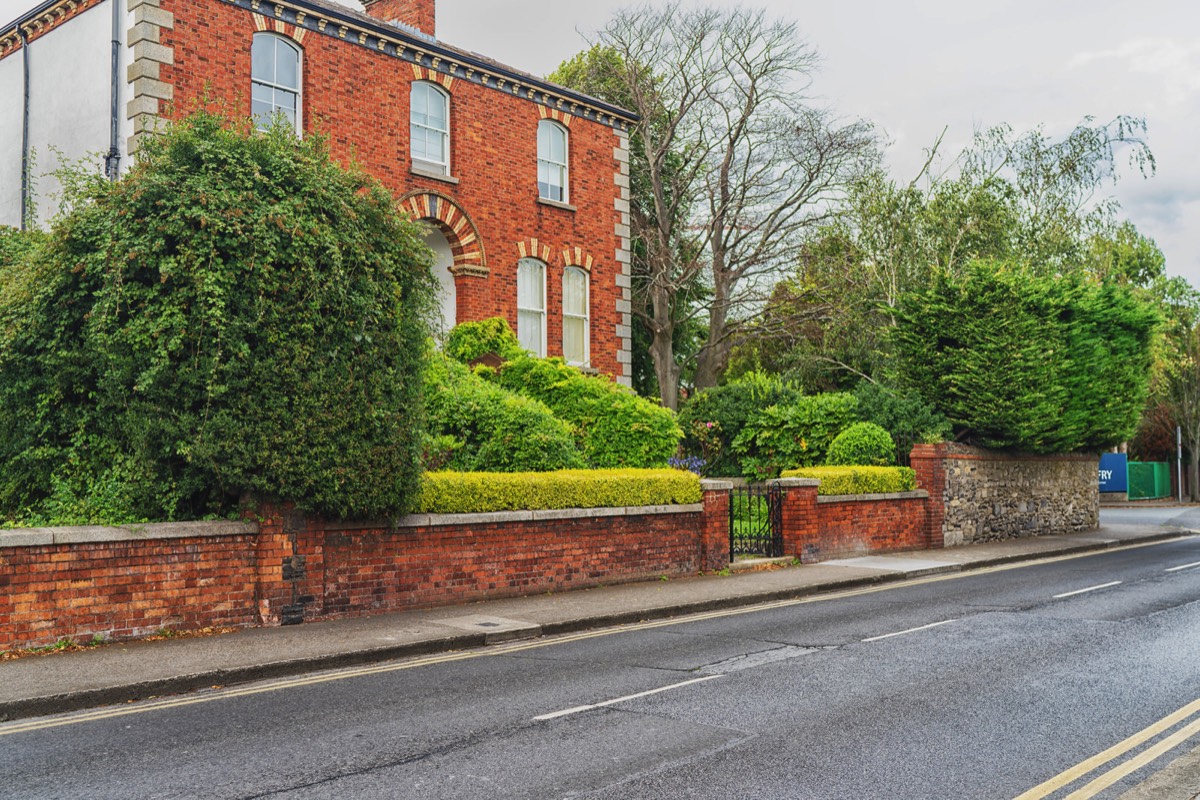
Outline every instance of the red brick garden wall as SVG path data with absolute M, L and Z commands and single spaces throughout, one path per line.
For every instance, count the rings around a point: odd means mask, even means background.
M 922 491 L 893 494 L 818 497 L 818 481 L 810 479 L 786 479 L 778 481 L 784 493 L 783 518 L 784 553 L 807 563 L 879 553 L 926 549 L 929 545 L 928 515 L 932 504 L 927 493 Z
M 46 645 L 62 639 L 123 638 L 147 635 L 165 627 L 184 629 L 221 625 L 274 624 L 466 602 L 477 599 L 564 590 L 665 575 L 674 577 L 721 569 L 728 564 L 728 491 L 706 491 L 703 505 L 657 508 L 408 517 L 397 528 L 376 524 L 325 523 L 267 510 L 259 523 L 183 523 L 122 528 L 67 528 L 0 532 L 0 650 Z
M 181 629 L 228 625 L 247 625 L 256 622 L 257 554 L 254 527 L 239 523 L 201 523 L 209 535 L 149 539 L 117 529 L 89 528 L 17 531 L 0 534 L 0 650 L 50 644 L 64 637 L 88 640 L 95 635 L 118 638 L 147 635 L 167 626 Z

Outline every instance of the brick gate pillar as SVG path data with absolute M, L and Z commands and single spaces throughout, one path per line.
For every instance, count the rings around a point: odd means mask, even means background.
M 730 536 L 729 529 L 730 495 L 733 485 L 731 481 L 711 480 L 700 480 L 704 506 L 700 548 L 700 571 L 719 571 L 729 566 Z
M 948 449 L 945 443 L 938 444 L 915 444 L 911 452 L 910 459 L 911 468 L 915 471 L 918 488 L 926 490 L 929 496 L 926 502 L 926 546 L 931 549 L 945 548 L 944 520 L 945 516 L 946 486 L 945 461 Z
M 807 478 L 784 478 L 769 482 L 769 485 L 777 487 L 782 491 L 782 534 L 784 555 L 800 559 L 802 563 L 812 563 L 814 559 L 812 549 L 816 544 L 819 534 L 819 523 L 817 501 L 819 480 Z

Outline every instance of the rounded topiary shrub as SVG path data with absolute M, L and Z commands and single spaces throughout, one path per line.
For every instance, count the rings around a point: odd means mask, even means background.
M 831 466 L 884 466 L 893 464 L 895 460 L 895 445 L 889 433 L 877 424 L 866 422 L 859 422 L 841 432 L 830 444 L 825 463 Z
M 363 171 L 334 164 L 321 136 L 298 137 L 281 126 L 259 133 L 252 123 L 200 112 L 145 142 L 129 175 L 114 183 L 80 178 L 70 212 L 56 224 L 41 252 L 38 288 L 16 311 L 6 307 L 0 317 L 20 320 L 0 351 L 0 497 L 0 512 L 34 518 L 63 509 L 72 522 L 186 518 L 231 512 L 245 495 L 292 502 L 306 510 L 336 517 L 386 515 L 415 507 L 420 477 L 422 368 L 435 285 L 419 229 L 398 214 L 392 195 Z

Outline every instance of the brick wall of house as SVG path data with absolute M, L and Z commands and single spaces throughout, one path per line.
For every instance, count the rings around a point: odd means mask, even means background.
M 620 190 L 615 181 L 621 167 L 614 152 L 624 139 L 613 126 L 562 111 L 468 79 L 461 68 L 452 76 L 438 69 L 420 68 L 397 57 L 359 44 L 352 30 L 344 38 L 269 20 L 222 0 L 161 0 L 162 10 L 173 13 L 174 27 L 161 30 L 161 44 L 171 49 L 173 63 L 159 66 L 160 81 L 173 87 L 173 113 L 164 106 L 163 115 L 185 113 L 203 98 L 223 101 L 240 113 L 249 114 L 252 36 L 264 27 L 298 41 L 303 51 L 303 130 L 328 134 L 333 155 L 341 161 L 355 160 L 401 198 L 416 192 L 434 192 L 456 203 L 476 227 L 489 273 L 485 278 L 462 274 L 456 279 L 459 321 L 503 315 L 516 328 L 516 265 L 524 254 L 546 260 L 548 355 L 562 355 L 562 275 L 568 262 L 591 267 L 591 364 L 604 373 L 624 375 L 621 333 L 623 296 L 617 252 L 625 243 L 618 234 Z M 411 84 L 419 76 L 439 83 L 450 95 L 450 182 L 411 173 L 409 114 Z M 537 183 L 537 131 L 539 120 L 550 113 L 569 127 L 569 209 L 539 201 Z M 338 23 L 331 20 L 325 31 L 337 31 Z

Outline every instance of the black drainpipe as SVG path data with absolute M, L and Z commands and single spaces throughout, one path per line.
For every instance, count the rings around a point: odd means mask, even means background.
M 24 29 L 17 25 L 17 32 L 22 44 L 23 64 L 23 107 L 22 140 L 21 205 L 21 230 L 28 230 L 30 212 L 29 183 L 30 166 L 29 161 L 29 118 L 30 104 L 29 51 L 28 40 Z
M 119 179 L 120 161 L 119 134 L 119 78 L 120 18 L 121 4 L 120 0 L 110 0 L 112 4 L 111 79 L 110 94 L 111 98 L 110 109 L 110 148 L 105 159 L 105 171 L 108 178 L 113 181 Z

